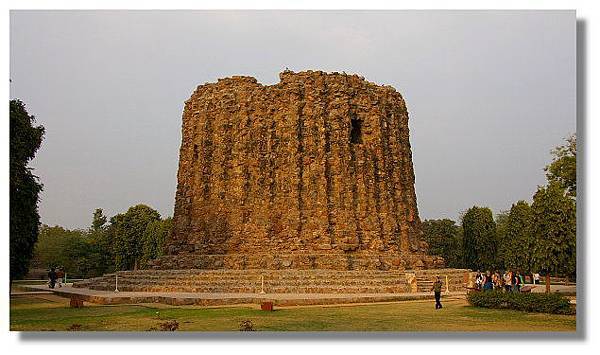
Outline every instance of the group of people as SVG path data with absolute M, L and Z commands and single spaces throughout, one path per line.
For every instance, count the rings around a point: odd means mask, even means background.
M 60 268 L 50 268 L 49 272 L 48 273 L 48 287 L 54 289 L 57 284 L 59 286 L 57 287 L 62 287 L 62 282 L 65 275 L 64 271 Z
M 492 272 L 487 270 L 484 274 L 477 270 L 476 281 L 476 288 L 484 291 L 499 290 L 503 290 L 507 292 L 520 292 L 522 287 L 525 283 L 524 275 L 518 271 L 507 270 L 503 274 L 499 271 Z

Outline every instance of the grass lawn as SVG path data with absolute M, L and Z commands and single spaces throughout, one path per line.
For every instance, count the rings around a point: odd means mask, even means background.
M 203 308 L 192 306 L 174 307 L 162 305 L 131 305 L 101 306 L 88 304 L 82 309 L 69 308 L 67 299 L 51 295 L 38 295 L 11 298 L 10 329 L 21 331 L 50 330 L 66 331 L 75 324 L 82 331 L 146 331 L 170 320 L 177 320 L 180 331 L 237 331 L 242 320 L 251 320 L 256 330 L 263 331 L 576 331 L 576 316 L 537 314 L 506 310 L 494 310 L 471 307 L 463 300 L 443 300 L 444 309 L 436 311 L 432 301 L 410 301 L 388 304 L 379 304 L 352 306 L 295 307 L 266 312 L 251 306 L 212 308 Z

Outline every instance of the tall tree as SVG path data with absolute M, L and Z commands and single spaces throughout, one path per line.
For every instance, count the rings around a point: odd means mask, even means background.
M 439 220 L 426 220 L 422 223 L 423 235 L 425 240 L 429 245 L 429 250 L 430 254 L 442 256 L 446 260 L 446 264 L 448 267 L 459 268 L 464 267 L 464 259 L 462 251 L 462 232 L 460 227 L 456 225 L 455 221 L 448 219 L 441 219 Z
M 504 265 L 508 268 L 521 270 L 525 272 L 529 272 L 533 271 L 533 250 L 535 246 L 535 241 L 532 235 L 532 211 L 530 205 L 526 202 L 521 200 L 513 204 L 507 218 L 506 229 L 500 240 L 499 252 Z
M 556 148 L 552 152 L 554 159 L 545 169 L 547 178 L 549 182 L 554 182 L 566 190 L 569 196 L 575 198 L 576 196 L 576 155 L 577 151 L 576 140 L 576 135 L 574 134 L 567 138 L 565 144 Z
M 463 233 L 463 243 L 465 266 L 471 269 L 494 269 L 497 265 L 496 255 L 497 253 L 497 248 L 496 225 L 493 218 L 492 212 L 489 208 L 474 206 L 464 214 L 462 219 Z
M 103 215 L 103 211 L 101 208 L 97 208 L 94 212 L 93 214 L 93 218 L 91 227 L 91 231 L 96 232 L 100 231 L 105 225 L 107 221 L 107 217 Z
M 42 189 L 42 185 L 27 164 L 33 159 L 43 140 L 44 130 L 43 126 L 34 126 L 35 117 L 27 113 L 24 103 L 18 100 L 10 100 L 10 281 L 22 277 L 28 272 L 29 264 L 33 256 L 34 247 L 39 231 L 39 219 L 38 208 L 39 194 Z
M 140 204 L 129 208 L 126 213 L 113 216 L 110 221 L 110 225 L 107 232 L 113 241 L 115 260 L 115 265 L 117 270 L 124 270 L 137 269 L 143 255 L 144 238 L 144 234 L 149 224 L 160 219 L 160 215 L 157 211 L 146 205 Z
M 114 271 L 115 266 L 115 262 L 113 246 L 113 241 L 106 227 L 107 218 L 103 213 L 102 209 L 98 208 L 93 213 L 92 223 L 88 235 L 89 251 L 88 260 L 93 265 L 93 269 L 89 270 L 91 275 L 95 276 Z
M 505 252 L 504 248 L 505 244 L 504 241 L 507 237 L 508 226 L 509 222 L 509 211 L 502 211 L 496 215 L 495 220 L 496 224 L 497 246 L 497 261 L 496 268 L 501 269 L 505 267 L 504 258 L 503 256 Z
M 568 196 L 562 185 L 557 182 L 551 182 L 546 186 L 539 187 L 533 198 L 532 209 L 532 235 L 535 241 L 533 252 L 533 266 L 546 274 L 546 292 L 550 292 L 549 273 L 560 274 L 573 274 L 576 270 L 576 207 L 575 200 Z

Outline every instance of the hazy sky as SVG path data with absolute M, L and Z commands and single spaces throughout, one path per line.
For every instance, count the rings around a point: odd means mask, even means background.
M 46 137 L 32 165 L 44 185 L 40 207 L 42 223 L 72 228 L 89 226 L 94 208 L 101 207 L 109 217 L 133 205 L 142 202 L 155 208 L 165 217 L 173 214 L 183 103 L 198 85 L 231 75 L 251 75 L 266 85 L 278 82 L 278 73 L 287 67 L 295 72 L 310 69 L 356 73 L 375 83 L 393 85 L 404 97 L 408 106 L 418 205 L 421 218 L 457 218 L 459 213 L 475 204 L 489 206 L 496 214 L 520 199 L 530 200 L 537 186 L 545 182 L 543 168 L 551 159 L 550 150 L 576 129 L 575 13 L 571 11 L 472 12 L 414 11 L 367 12 L 363 11 L 308 12 L 96 11 L 11 11 L 10 56 L 11 98 L 20 98 L 46 129 Z

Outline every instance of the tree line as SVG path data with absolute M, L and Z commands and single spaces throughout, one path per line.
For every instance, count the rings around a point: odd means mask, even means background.
M 460 225 L 450 219 L 436 219 L 426 220 L 422 223 L 425 240 L 430 244 L 430 253 L 445 257 L 448 267 L 488 270 L 511 269 L 528 273 L 537 272 L 567 276 L 576 276 L 576 135 L 568 137 L 565 144 L 552 150 L 553 161 L 545 167 L 547 183 L 538 187 L 532 198 L 532 204 L 522 200 L 515 202 L 508 211 L 499 212 L 495 217 L 489 207 L 473 206 L 461 214 Z
M 149 260 L 154 259 L 162 255 L 162 247 L 171 229 L 172 221 L 171 217 L 163 219 L 157 211 L 146 205 L 141 204 L 131 207 L 125 212 L 114 216 L 109 219 L 104 215 L 102 209 L 96 209 L 93 215 L 91 226 L 87 229 L 69 230 L 59 226 L 41 225 L 38 239 L 35 245 L 32 263 L 33 267 L 41 268 L 62 267 L 71 277 L 80 278 L 94 277 L 117 270 L 129 270 L 139 268 Z

